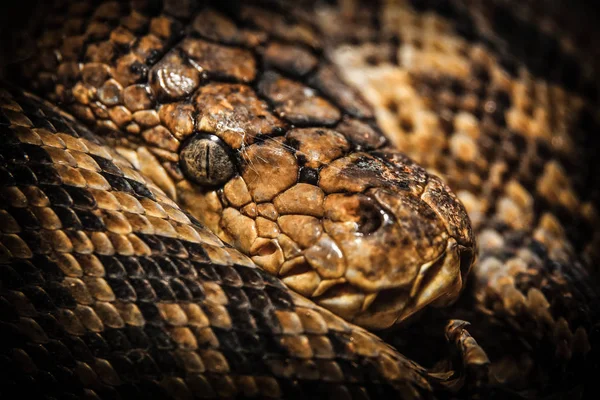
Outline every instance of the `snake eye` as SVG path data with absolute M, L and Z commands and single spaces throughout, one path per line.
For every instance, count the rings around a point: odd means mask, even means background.
M 215 135 L 200 133 L 190 138 L 187 142 L 184 143 L 180 152 L 180 164 L 183 172 L 187 178 L 201 185 L 210 186 L 215 186 L 223 184 L 231 178 L 236 171 L 236 167 L 227 145 Z

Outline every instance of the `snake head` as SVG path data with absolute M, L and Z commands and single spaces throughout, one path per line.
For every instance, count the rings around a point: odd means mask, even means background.
M 209 82 L 201 86 L 188 99 L 161 105 L 158 113 L 163 125 L 144 132 L 141 137 L 147 146 L 136 147 L 134 164 L 169 195 L 222 239 L 247 255 L 260 267 L 283 280 L 292 289 L 351 321 L 369 328 L 384 328 L 396 324 L 429 304 L 444 306 L 455 300 L 463 287 L 473 259 L 474 241 L 465 209 L 444 183 L 401 154 L 389 149 L 385 137 L 372 123 L 373 114 L 357 100 L 352 112 L 343 113 L 314 89 L 269 70 L 262 75 L 255 86 L 239 83 Z M 151 89 L 166 96 L 169 92 L 160 77 L 185 71 L 180 56 L 164 59 L 152 74 Z M 331 84 L 339 88 L 329 93 L 349 95 L 339 103 L 350 101 L 350 93 L 326 68 L 314 77 L 325 92 Z
M 352 153 L 331 163 L 321 171 L 319 184 L 328 195 L 325 204 L 324 225 L 328 234 L 344 254 L 344 283 L 332 288 L 317 298 L 318 302 L 361 325 L 374 329 L 385 328 L 402 321 L 428 304 L 445 307 L 457 298 L 463 287 L 474 256 L 474 239 L 465 209 L 448 187 L 437 177 L 429 174 L 404 155 L 390 150 Z
M 267 138 L 255 138 L 251 144 L 236 144 L 207 133 L 198 133 L 185 142 L 179 155 L 182 169 L 195 184 L 184 183 L 179 197 L 189 209 L 223 239 L 248 255 L 261 267 L 281 279 L 291 288 L 345 318 L 368 328 L 385 328 L 401 321 L 429 304 L 444 306 L 455 300 L 462 289 L 474 255 L 474 239 L 465 209 L 446 185 L 402 154 L 381 146 L 377 149 L 355 144 L 358 125 L 335 129 L 295 128 Z M 361 129 L 372 129 L 365 124 Z

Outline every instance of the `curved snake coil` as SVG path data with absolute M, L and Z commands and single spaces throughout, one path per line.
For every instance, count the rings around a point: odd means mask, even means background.
M 1 360 L 7 372 L 1 390 L 51 398 L 200 398 L 229 397 L 432 398 L 591 396 L 595 387 L 587 375 L 598 371 L 598 300 L 593 267 L 598 258 L 597 195 L 589 162 L 596 120 L 595 60 L 576 49 L 586 43 L 564 31 L 562 42 L 554 38 L 562 8 L 545 10 L 539 27 L 520 17 L 504 3 L 402 1 L 377 4 L 254 2 L 199 4 L 193 1 L 56 3 L 43 12 L 43 24 L 24 32 L 34 51 L 10 68 L 7 77 L 55 105 L 8 85 L 2 95 L 1 295 L 3 307 Z M 521 43 L 506 25 L 539 42 L 539 47 Z M 521 10 L 541 12 L 534 1 Z M 544 57 L 552 61 L 552 69 L 539 63 Z M 356 325 L 377 331 L 384 341 Z

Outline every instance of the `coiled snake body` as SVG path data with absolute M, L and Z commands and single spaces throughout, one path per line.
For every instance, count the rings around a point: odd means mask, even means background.
M 0 395 L 51 398 L 491 398 L 592 397 L 599 365 L 596 266 L 600 239 L 592 158 L 597 116 L 596 63 L 584 40 L 569 32 L 569 15 L 558 2 L 542 11 L 534 0 L 512 9 L 504 1 L 395 1 L 371 3 L 281 2 L 89 2 L 40 6 L 42 19 L 30 18 L 31 29 L 23 29 L 25 56 L 7 66 L 0 98 L 0 291 L 2 322 Z

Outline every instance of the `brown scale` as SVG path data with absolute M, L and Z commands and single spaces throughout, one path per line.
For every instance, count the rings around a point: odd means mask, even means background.
M 299 46 L 288 44 L 275 42 L 269 44 L 265 50 L 263 58 L 266 65 L 272 66 L 282 70 L 289 74 L 296 76 L 304 76 L 315 68 L 318 62 L 317 58 L 309 51 Z
M 256 267 L 248 258 L 226 244 L 194 220 L 115 151 L 67 115 L 31 95 L 13 89 L 0 91 L 0 195 L 0 267 L 3 341 L 0 346 L 0 362 L 3 367 L 0 394 L 8 398 L 16 392 L 28 397 L 121 398 L 140 396 L 165 399 L 253 397 L 258 398 L 290 398 L 298 395 L 320 398 L 376 398 L 383 395 L 419 399 L 432 397 L 431 390 L 454 386 L 461 376 L 453 372 L 430 372 L 407 359 L 372 334 L 346 322 L 286 288 L 281 282 Z M 475 345 L 458 321 L 448 328 L 449 337 L 461 352 L 472 354 L 464 362 L 470 364 Z M 268 210 L 259 210 L 267 218 Z
M 266 72 L 263 76 L 258 85 L 259 93 L 268 99 L 274 106 L 276 112 L 291 123 L 295 125 L 301 125 L 313 124 L 321 126 L 325 126 L 334 125 L 341 117 L 340 112 L 331 104 L 317 94 L 314 89 L 285 78 L 273 72 Z

